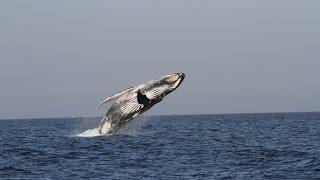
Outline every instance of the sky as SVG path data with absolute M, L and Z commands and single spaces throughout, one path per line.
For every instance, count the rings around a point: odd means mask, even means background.
M 28 1 L 2 0 L 0 6 L 0 119 L 17 118 L 36 118 L 82 116 L 103 116 L 108 106 L 101 110 L 96 109 L 96 104 L 105 97 L 113 94 L 125 88 L 142 83 L 156 77 L 177 72 L 184 72 L 187 76 L 182 85 L 162 102 L 156 105 L 148 114 L 209 114 L 232 113 L 320 111 L 320 20 L 319 1 L 281 0 L 255 1 L 249 0 L 219 1 L 163 0 L 159 1 L 149 0 L 136 0 L 84 1 L 80 0 L 56 1 L 32 0 Z

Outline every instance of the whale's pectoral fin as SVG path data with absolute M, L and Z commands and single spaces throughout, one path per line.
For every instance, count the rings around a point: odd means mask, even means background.
M 139 104 L 143 104 L 145 108 L 146 107 L 149 105 L 150 101 L 151 100 L 147 98 L 147 96 L 142 94 L 140 90 L 138 90 L 137 95 L 137 99 Z
M 110 100 L 114 100 L 120 97 L 125 94 L 129 91 L 133 89 L 135 87 L 130 87 L 130 88 L 123 90 L 116 94 L 112 96 L 108 97 L 102 101 L 102 102 L 98 104 L 97 108 L 99 109 L 101 106 L 107 102 L 112 101 Z

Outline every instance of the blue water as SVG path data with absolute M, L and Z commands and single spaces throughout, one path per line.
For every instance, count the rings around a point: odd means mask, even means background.
M 109 179 L 199 179 L 308 179 L 312 178 L 320 179 L 320 113 L 280 113 L 278 114 L 250 114 L 216 115 L 157 116 L 141 117 L 131 123 L 117 135 L 111 136 L 85 137 L 78 137 L 74 135 L 95 127 L 100 122 L 100 118 L 31 119 L 15 120 L 0 120 L 0 179 L 8 178 L 53 179 L 100 178 Z

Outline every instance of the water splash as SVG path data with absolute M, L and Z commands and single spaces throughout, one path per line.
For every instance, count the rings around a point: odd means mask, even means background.
M 145 135 L 146 133 L 144 128 L 146 127 L 146 123 L 150 116 L 148 114 L 144 116 L 142 116 L 140 117 L 132 121 L 131 121 L 126 125 L 120 129 L 118 129 L 120 130 L 114 134 L 116 135 L 137 136 L 141 135 Z M 101 134 L 99 132 L 99 127 L 93 128 L 92 126 L 96 124 L 96 122 L 93 122 L 92 119 L 82 119 L 81 124 L 80 122 L 82 131 L 75 132 L 76 135 L 72 135 L 75 137 L 92 137 L 105 136 L 109 136 L 111 135 Z M 106 123 L 105 126 L 102 127 L 102 131 L 106 133 L 111 126 L 110 123 Z M 84 131 L 83 127 L 88 127 L 88 125 L 90 125 L 92 129 L 86 128 L 87 130 Z
M 131 121 L 118 131 L 116 134 L 120 135 L 133 136 L 137 136 L 146 135 L 147 133 L 145 129 L 147 122 L 150 117 L 147 112 L 147 114 L 146 115 L 138 117 L 138 118 Z
M 97 128 L 93 128 L 95 129 L 90 129 L 82 133 L 75 135 L 77 137 L 92 137 L 101 136 L 103 135 L 99 133 L 99 129 Z
M 87 130 L 84 132 L 76 135 L 76 137 L 93 137 L 105 135 L 107 134 L 103 132 L 109 132 L 107 131 L 111 128 L 111 124 L 108 122 L 106 122 L 101 128 L 100 130 L 100 127 L 99 127 Z M 98 131 L 101 130 L 103 133 L 102 134 Z
M 79 118 L 79 120 L 77 124 L 73 127 L 73 132 L 71 132 L 70 136 L 73 137 L 92 137 L 101 136 L 101 134 L 99 132 L 97 125 L 100 121 L 100 118 Z

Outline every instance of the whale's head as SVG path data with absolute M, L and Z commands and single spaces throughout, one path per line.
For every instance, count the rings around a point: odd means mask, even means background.
M 147 83 L 147 85 L 145 89 L 145 93 L 150 100 L 150 98 L 152 99 L 158 97 L 163 97 L 167 95 L 175 90 L 180 86 L 183 81 L 185 77 L 185 74 L 183 73 L 175 73 L 173 74 L 164 76 L 153 80 Z
M 183 81 L 185 77 L 185 74 L 183 73 L 174 73 L 174 74 L 166 76 L 165 75 L 161 81 L 163 85 L 167 87 L 167 94 L 168 94 L 178 88 Z

